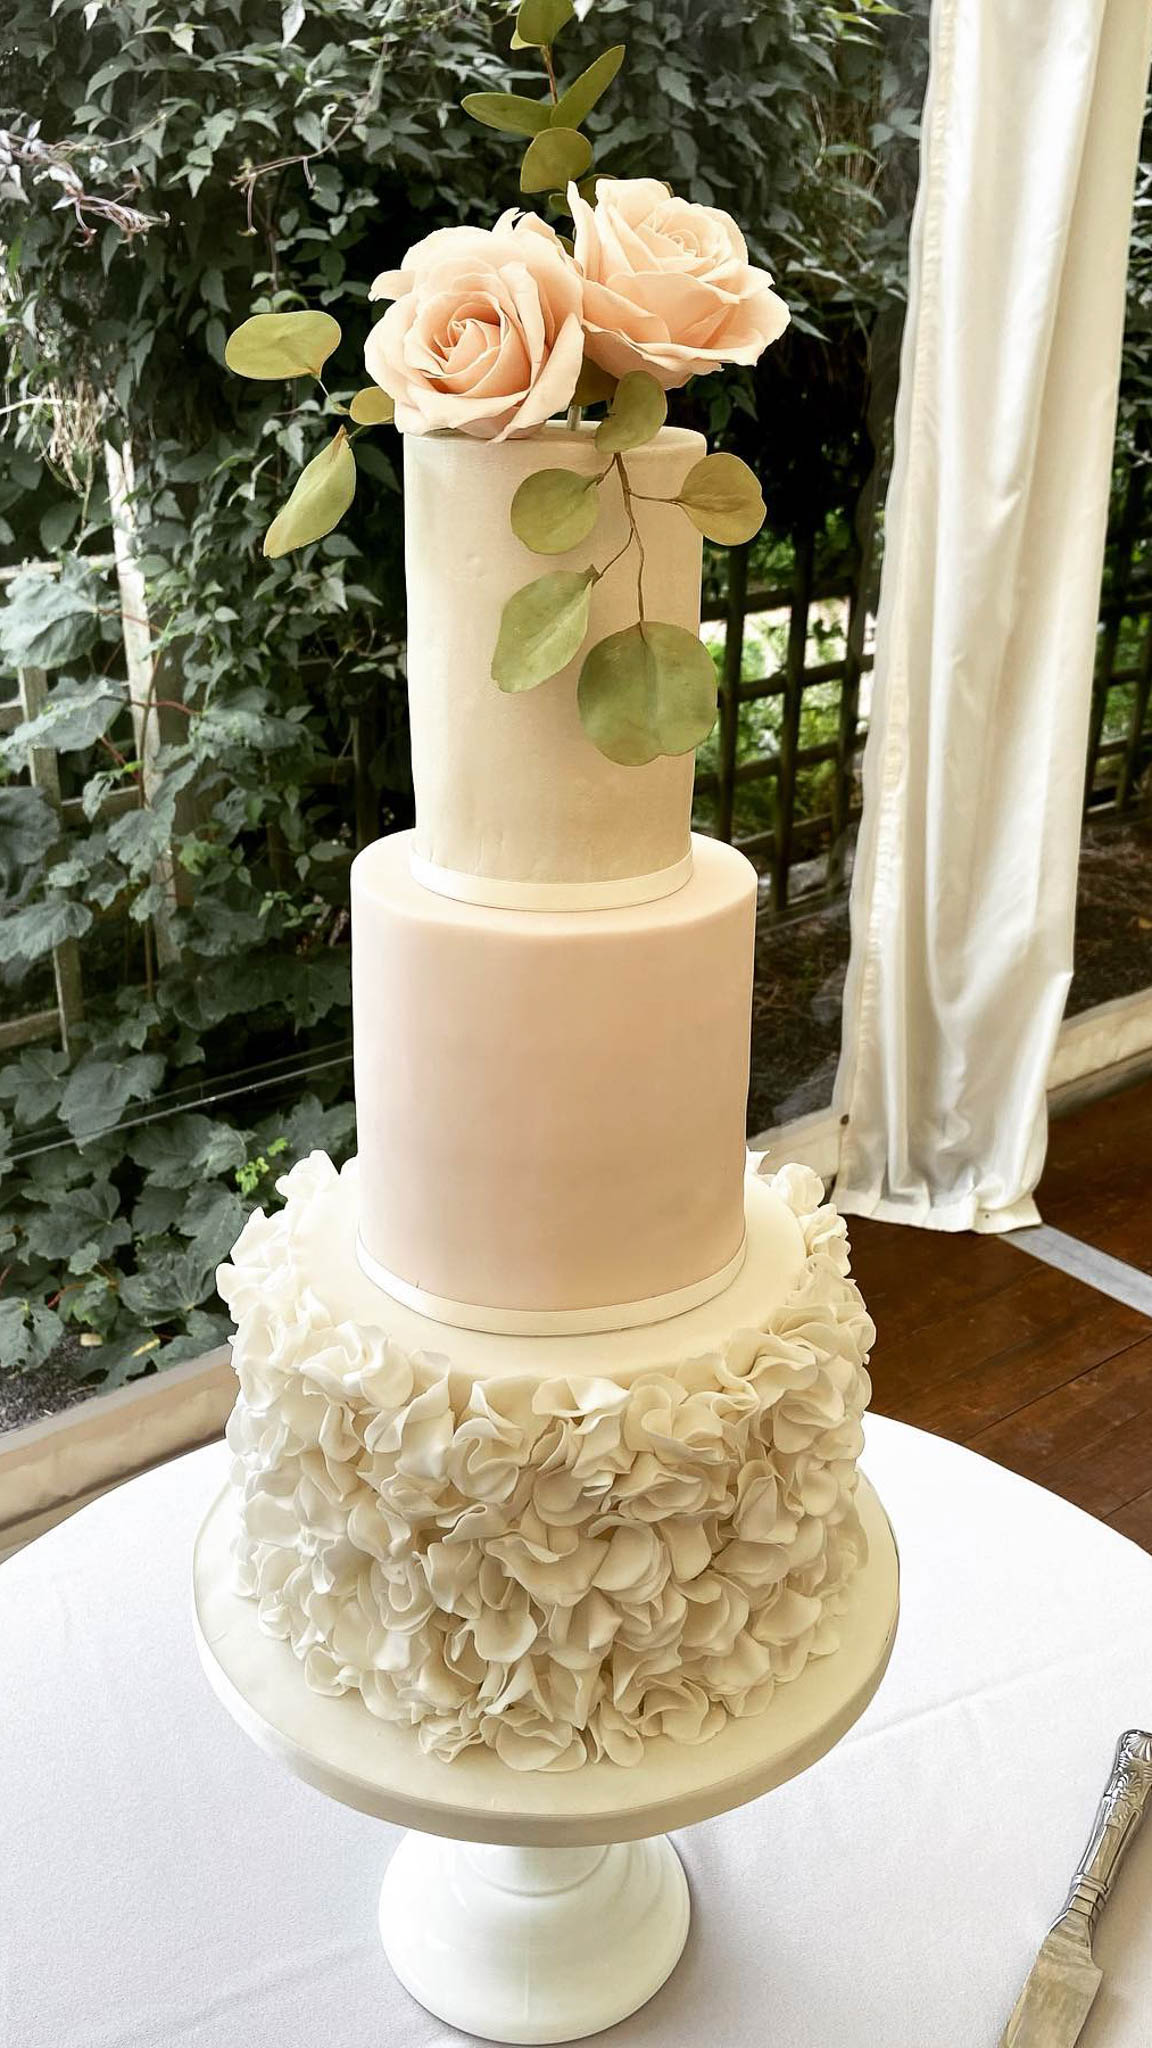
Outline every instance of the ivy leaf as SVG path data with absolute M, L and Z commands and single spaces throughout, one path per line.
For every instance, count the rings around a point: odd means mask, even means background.
M 161 1338 L 154 1333 L 140 1328 L 127 1336 L 106 1342 L 82 1353 L 84 1375 L 100 1376 L 100 1391 L 110 1391 L 141 1377 L 156 1365 L 161 1349 Z
M 266 1148 L 280 1137 L 284 1140 L 287 1154 L 293 1159 L 305 1157 L 316 1149 L 324 1150 L 335 1160 L 349 1147 L 355 1132 L 355 1110 L 353 1102 L 339 1103 L 326 1110 L 314 1094 L 309 1093 L 301 1097 L 286 1117 L 282 1113 L 266 1127 L 261 1126 L 259 1143 Z
M 569 181 L 579 179 L 587 171 L 592 159 L 592 145 L 585 136 L 573 128 L 549 127 L 534 137 L 525 153 L 520 174 L 520 187 L 526 194 L 566 187 Z
M 228 1257 L 243 1229 L 253 1205 L 244 1201 L 234 1189 L 207 1184 L 194 1189 L 178 1227 L 191 1240 L 189 1248 L 195 1257 L 214 1267 Z
M 143 807 L 127 811 L 111 825 L 107 835 L 108 849 L 122 864 L 135 880 L 147 875 L 161 859 L 169 845 L 172 829 L 174 812 L 172 803 L 157 808 Z
M 391 396 L 379 386 L 372 385 L 362 389 L 353 396 L 349 408 L 350 418 L 358 425 L 390 424 L 394 421 L 395 405 Z
M 204 1258 L 190 1245 L 186 1250 L 157 1253 L 140 1272 L 125 1277 L 121 1283 L 121 1298 L 127 1308 L 147 1321 L 159 1321 L 177 1313 L 188 1313 L 215 1293 L 214 1277 L 217 1260 Z
M 76 500 L 68 500 L 54 506 L 44 513 L 39 523 L 40 540 L 46 555 L 53 556 L 64 548 L 80 515 L 81 506 Z
M 554 113 L 549 102 L 511 93 L 479 92 L 467 95 L 461 102 L 463 110 L 479 123 L 501 132 L 534 136 L 550 125 Z
M 0 613 L 0 653 L 8 666 L 58 669 L 90 652 L 99 635 L 99 588 L 89 572 L 79 565 L 56 578 L 44 574 L 42 570 L 24 570 L 8 586 L 8 599 Z
M 335 527 L 353 500 L 356 486 L 356 465 L 345 429 L 341 427 L 332 443 L 309 463 L 301 473 L 287 502 L 273 521 L 265 536 L 263 550 L 265 556 L 273 560 L 323 537 Z
M 17 1121 L 25 1129 L 44 1122 L 57 1111 L 68 1068 L 68 1060 L 64 1052 L 43 1048 L 30 1048 L 6 1063 L 0 1071 L 0 1098 L 11 1099 Z
M 46 900 L 29 904 L 17 911 L 8 913 L 0 923 L 0 964 L 20 960 L 31 962 L 41 959 L 67 939 L 82 936 L 92 925 L 92 912 L 83 904 L 57 896 Z
M 129 1136 L 128 1149 L 131 1157 L 147 1171 L 150 1186 L 187 1190 L 198 1182 L 214 1179 L 244 1164 L 248 1153 L 242 1133 L 230 1125 L 193 1112 L 144 1126 Z
M 51 1203 L 31 1212 L 25 1225 L 28 1244 L 33 1251 L 45 1259 L 71 1261 L 78 1251 L 93 1247 L 87 1263 L 69 1264 L 72 1272 L 90 1271 L 98 1260 L 107 1259 L 119 1247 L 131 1241 L 132 1231 L 127 1219 L 121 1215 L 118 1191 L 105 1179 L 61 1193 Z
M 646 621 L 609 636 L 590 650 L 579 675 L 577 698 L 580 720 L 588 737 L 604 756 L 624 766 L 643 765 L 659 756 L 692 752 L 711 732 L 717 712 L 717 678 L 710 652 L 694 634 L 671 624 Z
M 626 373 L 617 386 L 607 416 L 596 429 L 596 446 L 605 452 L 623 452 L 644 445 L 658 434 L 667 417 L 667 400 L 665 392 L 655 378 L 642 370 Z
M 71 1074 L 60 1104 L 60 1117 L 74 1137 L 82 1139 L 93 1136 L 115 1124 L 129 1100 L 146 1100 L 156 1092 L 164 1076 L 165 1062 L 158 1054 L 135 1054 L 116 1060 L 88 1056 L 81 1060 Z
M 49 693 L 43 709 L 35 718 L 25 720 L 0 745 L 0 761 L 14 771 L 27 768 L 34 749 L 45 748 L 58 752 L 81 752 L 95 743 L 111 726 L 126 702 L 126 684 L 100 677 L 84 684 L 65 678 Z
M 229 1337 L 232 1327 L 230 1318 L 224 1314 L 215 1314 L 198 1307 L 188 1314 L 186 1330 L 165 1344 L 157 1355 L 157 1366 L 160 1371 L 179 1363 L 197 1360 L 223 1345 Z
M 64 1335 L 64 1325 L 59 1315 L 38 1302 L 5 1297 L 0 1300 L 0 1359 L 7 1368 L 32 1369 L 44 1362 Z
M 573 0 L 522 0 L 517 15 L 512 47 L 517 48 L 550 46 L 559 32 L 574 15 Z
M 131 1218 L 133 1235 L 137 1238 L 166 1236 L 174 1229 L 187 1204 L 187 1180 L 176 1186 L 159 1185 L 154 1179 L 149 1179 L 133 1208 Z
M 512 530 L 525 546 L 540 554 L 564 554 L 581 543 L 592 533 L 599 516 L 599 476 L 584 477 L 568 469 L 553 468 L 540 471 L 524 479 L 513 497 L 510 512 Z
M 287 46 L 293 43 L 306 18 L 305 0 L 284 0 L 281 12 L 281 45 Z
M 706 538 L 723 545 L 734 546 L 751 540 L 760 529 L 766 515 L 766 508 L 758 481 L 751 469 L 739 458 L 729 453 L 708 454 L 692 468 L 685 479 L 676 501 Z
M 574 82 L 561 96 L 551 113 L 552 125 L 578 128 L 617 76 L 625 55 L 625 45 L 617 45 L 603 52 Z
M 228 336 L 224 356 L 225 364 L 235 373 L 261 382 L 310 374 L 317 377 L 342 338 L 339 323 L 329 314 L 315 310 L 286 313 L 252 315 Z
M 591 591 L 597 573 L 591 569 L 582 572 L 566 571 L 552 572 L 526 585 L 505 603 L 491 669 L 492 678 L 506 693 L 532 689 L 559 672 L 577 654 L 587 631 Z
M 30 890 L 49 850 L 60 838 L 61 826 L 59 815 L 42 790 L 18 786 L 0 787 L 0 905 L 13 908 Z

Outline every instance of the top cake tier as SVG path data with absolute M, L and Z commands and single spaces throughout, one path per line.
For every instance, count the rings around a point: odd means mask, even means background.
M 550 426 L 533 435 L 496 444 L 457 435 L 408 435 L 404 441 L 409 694 L 416 807 L 414 871 L 424 885 L 462 900 L 510 908 L 552 909 L 610 907 L 652 900 L 681 886 L 689 874 L 693 756 L 662 757 L 643 767 L 622 767 L 606 759 L 585 736 L 577 714 L 576 687 L 582 656 L 533 691 L 506 695 L 491 680 L 490 667 L 506 599 L 542 573 L 607 565 L 629 537 L 619 480 L 609 475 L 601 490 L 601 517 L 593 537 L 570 553 L 544 558 L 529 551 L 510 530 L 509 513 L 514 492 L 528 476 L 552 466 L 592 476 L 610 461 L 595 447 L 593 427 Z M 645 616 L 698 632 L 702 543 L 699 533 L 674 505 L 637 501 L 635 508 L 644 554 Z M 700 434 L 666 427 L 652 442 L 626 456 L 630 487 L 642 499 L 673 498 L 706 447 Z M 633 547 L 594 586 L 587 646 L 636 622 L 637 554 Z

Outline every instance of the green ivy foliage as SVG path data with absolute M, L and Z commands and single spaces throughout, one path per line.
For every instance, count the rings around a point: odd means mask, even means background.
M 224 1327 L 212 1277 L 254 1201 L 268 1201 L 282 1167 L 317 1143 L 341 1158 L 351 1146 L 346 871 L 357 841 L 411 821 L 405 709 L 401 483 L 398 444 L 380 436 L 357 445 L 363 481 L 342 529 L 286 560 L 265 561 L 260 537 L 325 430 L 279 387 L 237 380 L 223 368 L 226 335 L 251 313 L 352 308 L 324 382 L 345 403 L 361 385 L 368 282 L 431 228 L 492 217 L 519 199 L 516 151 L 459 109 L 461 96 L 489 89 L 539 93 L 538 53 L 510 48 L 512 12 L 498 0 L 154 0 L 9 0 L 0 29 L 0 331 L 8 358 L 0 481 L 0 548 L 8 562 L 53 557 L 61 573 L 10 582 L 0 617 L 0 673 L 35 662 L 52 676 L 46 709 L 0 743 L 0 986 L 10 1015 L 51 1002 L 51 947 L 80 939 L 88 1002 L 77 1052 L 32 1044 L 0 1063 L 0 1367 L 34 1367 L 71 1331 L 91 1337 L 77 1368 L 112 1382 L 207 1349 Z M 756 466 L 777 532 L 850 498 L 870 455 L 862 425 L 872 334 L 901 299 L 927 0 L 897 13 L 866 0 L 600 0 L 564 31 L 573 78 L 607 44 L 628 43 L 628 70 L 586 118 L 600 170 L 665 178 L 686 195 L 733 211 L 791 305 L 794 326 L 760 371 L 703 380 L 695 402 L 701 425 Z M 110 549 L 103 442 L 131 445 L 147 604 L 158 651 L 163 740 L 146 807 L 112 813 L 107 799 L 139 781 L 113 579 L 87 559 Z M 82 799 L 82 822 L 67 829 L 26 776 L 32 748 L 60 748 L 64 794 Z M 149 920 L 167 904 L 156 861 L 172 845 L 178 903 L 168 922 L 174 957 L 158 958 Z M 230 1094 L 230 1078 L 276 1061 L 265 1094 Z

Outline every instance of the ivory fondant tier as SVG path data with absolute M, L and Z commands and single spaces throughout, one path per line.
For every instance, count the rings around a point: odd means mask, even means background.
M 361 1172 L 360 1234 L 366 1266 L 377 1280 L 446 1321 L 473 1327 L 563 1329 L 659 1319 L 724 1287 L 740 1260 L 756 878 L 750 863 L 726 844 L 696 839 L 692 877 L 674 895 L 611 910 L 541 912 L 466 905 L 423 888 L 410 873 L 411 834 L 399 834 L 366 848 L 353 864 L 352 907 L 355 1075 Z
M 621 767 L 602 756 L 583 734 L 575 699 L 580 657 L 532 691 L 503 695 L 489 674 L 504 604 L 516 591 L 546 571 L 607 566 L 629 537 L 619 478 L 610 473 L 600 490 L 601 517 L 594 535 L 573 552 L 545 559 L 530 552 L 510 530 L 509 509 L 517 486 L 537 470 L 559 466 L 591 477 L 612 467 L 587 424 L 574 431 L 559 425 L 498 444 L 449 433 L 404 436 L 409 705 L 417 820 L 414 849 L 425 884 L 474 901 L 545 907 L 643 899 L 679 886 L 688 856 L 693 756 L 662 757 L 643 767 Z M 674 498 L 688 471 L 706 452 L 702 435 L 665 428 L 652 443 L 627 455 L 628 473 L 643 547 L 646 616 L 698 631 L 702 537 L 678 508 L 648 500 Z M 594 588 L 587 645 L 636 622 L 637 558 L 631 551 L 606 572 Z
M 283 1211 L 252 1216 L 219 1283 L 238 1325 L 233 1355 L 241 1393 L 228 1430 L 240 1522 L 239 1577 L 269 1633 L 288 1640 L 318 1692 L 358 1691 L 376 1715 L 416 1726 L 422 1747 L 444 1759 L 482 1743 L 515 1769 L 568 1769 L 602 1757 L 635 1764 L 649 1735 L 705 1741 L 731 1716 L 760 1712 L 810 1658 L 835 1651 L 852 1578 L 866 1551 L 854 1499 L 872 1327 L 849 1273 L 844 1229 L 810 1171 L 787 1167 L 770 1182 L 749 1181 L 749 1257 L 725 1296 L 661 1326 L 594 1337 L 531 1339 L 448 1331 L 375 1290 L 353 1261 L 357 1174 L 315 1154 L 285 1177 Z

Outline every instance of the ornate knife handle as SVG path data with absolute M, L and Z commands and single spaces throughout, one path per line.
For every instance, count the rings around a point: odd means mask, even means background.
M 1119 1738 L 1110 1778 L 1103 1794 L 1086 1849 L 1072 1881 L 1067 1900 L 1054 1925 L 1082 1930 L 1090 1942 L 1100 1913 L 1109 1896 L 1114 1878 L 1129 1844 L 1137 1832 L 1152 1790 L 1152 1732 L 1130 1729 Z

